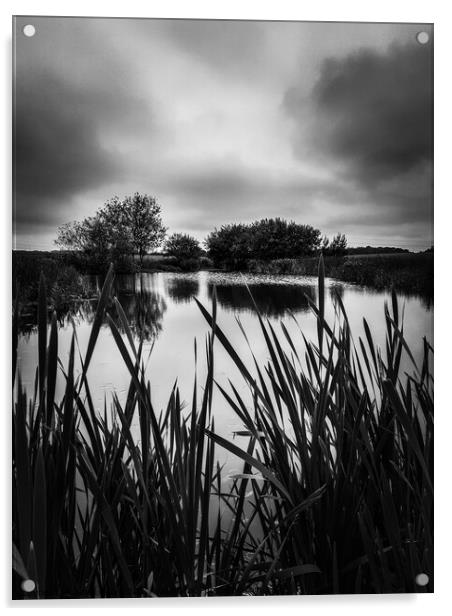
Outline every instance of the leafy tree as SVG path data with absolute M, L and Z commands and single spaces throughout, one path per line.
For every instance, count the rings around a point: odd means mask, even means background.
M 82 222 L 74 221 L 63 225 L 58 228 L 58 234 L 55 243 L 61 248 L 81 253 L 86 261 L 90 263 L 96 268 L 104 268 L 112 259 L 110 248 L 110 235 L 109 231 L 99 218 L 99 216 L 85 218 Z
M 344 234 L 339 233 L 335 236 L 334 236 L 328 248 L 328 254 L 331 254 L 333 256 L 342 256 L 346 254 L 347 250 L 347 240 Z
M 97 213 L 111 233 L 112 245 L 124 253 L 138 254 L 141 267 L 146 253 L 159 247 L 162 243 L 166 234 L 166 229 L 163 224 L 161 216 L 161 208 L 154 197 L 136 192 L 133 196 L 125 197 L 122 201 L 116 196 L 106 202 L 103 208 Z
M 202 252 L 203 252 L 197 240 L 193 237 L 187 234 L 179 233 L 174 233 L 166 240 L 165 249 L 167 253 L 180 259 L 195 259 L 201 256 Z
M 253 258 L 262 259 L 294 258 L 311 254 L 317 250 L 320 245 L 320 231 L 309 225 L 301 225 L 292 221 L 289 222 L 280 218 L 273 219 L 264 219 L 254 222 L 251 226 L 251 246 L 250 248 Z
M 228 225 L 223 225 L 220 229 L 216 229 L 207 236 L 205 243 L 209 255 L 217 265 L 223 263 L 230 267 L 240 267 L 244 265 L 247 259 L 251 257 L 251 252 L 250 227 L 244 224 L 230 224 Z
M 209 255 L 217 263 L 223 262 L 232 267 L 241 267 L 251 258 L 262 260 L 284 258 L 294 258 L 314 253 L 319 248 L 321 239 L 320 231 L 309 225 L 302 225 L 279 218 L 256 221 L 249 225 L 239 224 L 225 225 L 219 230 L 215 229 L 205 240 Z
M 136 194 L 126 197 L 122 200 L 115 196 L 104 204 L 93 217 L 89 217 L 80 222 L 76 221 L 62 225 L 58 230 L 58 235 L 55 243 L 62 248 L 82 253 L 87 260 L 95 266 L 103 266 L 110 261 L 120 264 L 128 263 L 137 253 L 142 267 L 144 254 L 160 246 L 164 239 L 167 230 L 162 224 L 161 209 L 153 196 Z
M 321 240 L 321 244 L 320 247 L 321 251 L 325 254 L 327 254 L 330 242 L 328 237 L 327 236 L 323 236 Z
M 87 220 L 86 218 L 83 222 L 74 221 L 63 224 L 58 228 L 56 241 L 55 239 L 55 244 L 61 248 L 73 250 L 85 250 L 89 240 L 89 234 Z

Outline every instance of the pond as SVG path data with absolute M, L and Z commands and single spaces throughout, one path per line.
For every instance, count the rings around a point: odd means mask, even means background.
M 242 358 L 251 367 L 251 351 L 238 322 L 240 322 L 256 357 L 264 362 L 268 355 L 249 291 L 259 310 L 279 330 L 281 319 L 297 345 L 303 350 L 302 332 L 306 338 L 315 340 L 317 335 L 316 320 L 309 306 L 308 298 L 317 301 L 317 281 L 314 277 L 249 275 L 203 271 L 190 274 L 160 273 L 116 276 L 114 291 L 124 310 L 135 334 L 144 337 L 145 358 L 150 354 L 147 366 L 147 377 L 150 381 L 154 409 L 165 408 L 172 387 L 177 380 L 182 397 L 190 407 L 195 370 L 194 343 L 196 338 L 198 352 L 197 369 L 199 389 L 205 374 L 205 342 L 209 327 L 194 299 L 195 297 L 210 310 L 213 292 L 216 287 L 218 306 L 217 322 Z M 335 313 L 335 296 L 339 294 L 346 309 L 355 341 L 364 336 L 363 317 L 367 319 L 374 341 L 384 349 L 385 337 L 384 303 L 391 300 L 389 293 L 326 279 L 326 318 L 332 324 Z M 91 390 L 96 408 L 103 412 L 105 398 L 109 401 L 114 390 L 124 401 L 129 382 L 128 372 L 118 351 L 108 324 L 103 324 L 88 373 Z M 421 297 L 399 295 L 399 303 L 404 312 L 404 334 L 417 361 L 422 357 L 422 339 L 424 335 L 433 345 L 433 308 Z M 67 361 L 72 333 L 72 322 L 76 325 L 78 343 L 83 355 L 86 350 L 95 308 L 95 301 L 81 303 L 73 313 L 60 316 L 59 355 L 64 365 Z M 38 357 L 37 333 L 31 322 L 24 322 L 18 350 L 18 362 L 24 384 L 32 393 Z M 239 389 L 249 403 L 251 399 L 232 361 L 217 340 L 215 351 L 215 379 L 228 389 L 228 378 L 241 385 Z M 216 431 L 230 439 L 234 431 L 243 428 L 220 394 L 215 392 L 213 408 Z M 61 374 L 57 384 L 56 399 L 61 399 L 65 381 Z M 102 281 L 92 278 L 92 284 L 99 286 Z M 410 369 L 407 361 L 403 368 Z

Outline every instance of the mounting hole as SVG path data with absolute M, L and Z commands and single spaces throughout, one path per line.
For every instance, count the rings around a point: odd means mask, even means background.
M 34 581 L 30 579 L 29 579 L 22 581 L 21 587 L 23 591 L 29 593 L 34 591 L 36 586 Z
M 426 586 L 429 582 L 429 577 L 428 575 L 424 573 L 421 573 L 416 576 L 415 581 L 418 586 Z
M 428 33 L 424 31 L 420 31 L 422 32 L 418 32 L 416 36 L 416 39 L 418 43 L 424 45 L 428 43 L 430 38 Z
M 28 24 L 24 26 L 22 30 L 23 34 L 28 37 L 32 37 L 34 36 L 36 32 L 36 28 L 31 24 Z

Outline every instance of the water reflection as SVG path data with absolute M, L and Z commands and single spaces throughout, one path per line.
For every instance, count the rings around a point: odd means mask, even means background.
M 277 318 L 292 311 L 305 312 L 309 310 L 308 296 L 312 301 L 316 301 L 316 291 L 314 285 L 286 285 L 257 283 L 245 285 L 231 284 L 224 284 L 216 286 L 217 297 L 219 305 L 223 308 L 230 311 L 239 311 L 254 312 L 253 299 L 259 311 L 263 316 Z M 211 282 L 208 286 L 208 296 L 212 298 L 214 286 Z
M 132 332 L 138 339 L 148 341 L 155 339 L 162 330 L 162 324 L 164 315 L 167 309 L 167 305 L 163 297 L 158 293 L 140 290 L 133 293 L 119 293 L 117 298 L 123 309 Z M 114 307 L 110 311 L 120 331 L 123 331 L 123 327 Z
M 337 297 L 339 297 L 342 301 L 344 297 L 345 288 L 344 285 L 334 283 L 330 285 L 329 290 L 330 297 L 333 303 L 334 303 Z
M 193 297 L 197 297 L 200 291 L 200 287 L 198 278 L 191 278 L 181 275 L 183 276 L 174 276 L 165 280 L 165 290 L 168 296 L 176 303 L 188 303 L 192 301 Z
M 167 309 L 167 303 L 157 287 L 155 278 L 141 274 L 135 275 L 120 275 L 115 278 L 113 290 L 124 312 L 132 332 L 138 339 L 148 341 L 155 340 L 161 331 L 164 315 Z M 110 311 L 121 332 L 124 329 L 113 304 Z
M 177 309 L 187 311 L 184 315 L 195 314 L 188 310 L 195 296 L 205 303 L 211 300 L 215 286 L 219 306 L 226 312 L 233 313 L 242 312 L 250 314 L 255 311 L 250 292 L 261 314 L 266 317 L 279 319 L 290 313 L 310 312 L 308 299 L 317 302 L 316 279 L 248 275 L 227 274 L 220 272 L 201 272 L 196 274 L 177 274 L 169 273 L 118 275 L 114 279 L 113 292 L 122 306 L 134 335 L 147 341 L 156 339 L 165 327 L 164 322 L 165 315 L 169 308 L 171 314 Z M 72 320 L 77 325 L 84 323 L 92 324 L 97 306 L 97 300 L 104 280 L 99 277 L 89 277 L 87 281 L 92 291 L 92 298 L 83 300 L 62 294 L 63 301 L 55 306 L 59 327 L 66 327 Z M 337 296 L 344 301 L 352 294 L 355 298 L 349 309 L 365 298 L 375 298 L 376 303 L 383 296 L 382 292 L 328 280 L 326 287 L 332 305 L 336 304 Z M 22 306 L 19 323 L 20 333 L 27 338 L 37 331 L 37 303 Z M 119 328 L 123 329 L 113 301 L 109 301 L 108 308 Z M 420 302 L 427 311 L 432 305 L 423 297 Z M 404 301 L 410 296 L 403 294 Z
M 113 288 L 113 294 L 118 300 L 125 314 L 132 332 L 137 338 L 147 341 L 155 339 L 161 331 L 164 315 L 167 309 L 167 304 L 164 297 L 154 286 L 155 280 L 149 277 L 121 275 L 115 278 Z M 64 327 L 72 321 L 77 325 L 82 322 L 93 323 L 98 302 L 97 298 L 90 300 L 71 300 L 56 309 L 57 320 L 60 327 Z M 37 304 L 30 304 L 21 309 L 19 321 L 19 332 L 26 337 L 37 331 Z M 110 300 L 107 308 L 122 334 L 124 329 L 113 300 Z M 104 281 L 99 277 L 91 277 L 89 281 L 93 289 L 93 293 L 99 294 Z
M 210 311 L 214 285 L 217 291 L 219 325 L 243 359 L 249 358 L 246 342 L 235 318 L 238 314 L 257 359 L 264 361 L 268 353 L 246 284 L 249 288 L 261 313 L 267 318 L 284 321 L 290 335 L 302 351 L 304 347 L 299 334 L 299 326 L 307 340 L 317 340 L 317 324 L 314 314 L 310 311 L 307 296 L 314 302 L 318 302 L 315 278 L 288 276 L 246 276 L 212 272 L 202 272 L 195 274 L 161 273 L 115 277 L 113 293 L 121 304 L 135 336 L 157 341 L 149 360 L 147 374 L 153 385 L 153 395 L 156 408 L 166 408 L 169 393 L 177 378 L 185 399 L 190 399 L 193 386 L 193 339 L 203 340 L 210 328 L 192 298 L 196 297 Z M 384 304 L 391 299 L 389 294 L 326 279 L 325 312 L 328 323 L 333 324 L 338 295 L 342 298 L 354 336 L 364 336 L 363 317 L 367 320 L 376 344 L 384 349 L 386 343 Z M 113 390 L 126 397 L 131 377 L 124 362 L 120 361 L 115 341 L 106 323 L 101 329 L 91 370 L 92 394 L 99 408 L 103 408 L 104 397 Z M 58 313 L 60 328 L 58 344 L 60 359 L 67 361 L 72 338 L 71 318 L 75 321 L 80 347 L 86 349 L 97 304 L 97 299 L 72 304 L 65 313 Z M 404 305 L 404 333 L 416 361 L 421 361 L 423 356 L 422 335 L 432 342 L 432 315 L 419 300 L 400 294 L 400 313 Z M 36 330 L 36 306 L 23 306 L 21 333 L 18 350 L 19 363 L 24 384 L 33 391 L 38 353 L 38 336 Z M 232 361 L 218 345 L 216 357 L 216 377 L 224 385 L 235 371 Z M 231 431 L 240 427 L 220 403 L 215 417 L 216 425 L 223 436 L 229 436 Z M 96 296 L 103 280 L 92 278 L 92 298 Z M 205 378 L 205 361 L 199 364 L 199 381 Z M 120 323 L 112 301 L 108 307 L 119 327 Z M 288 311 L 293 312 L 299 324 L 288 318 Z M 64 379 L 62 379 L 60 395 L 64 395 Z M 240 395 L 247 395 L 246 385 Z
M 53 307 L 52 312 L 55 311 L 58 327 L 63 327 L 71 321 L 76 325 L 83 321 L 89 321 L 94 313 L 97 300 L 91 300 L 87 299 L 79 300 L 72 299 L 63 304 Z M 19 312 L 18 325 L 18 332 L 27 339 L 37 331 L 38 309 L 37 302 L 22 305 Z

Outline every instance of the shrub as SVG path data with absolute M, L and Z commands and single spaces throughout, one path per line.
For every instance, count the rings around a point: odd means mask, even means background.
M 179 261 L 179 266 L 181 270 L 187 272 L 196 271 L 200 269 L 200 259 L 198 258 L 184 258 Z
M 187 234 L 178 233 L 174 233 L 166 240 L 165 249 L 168 255 L 171 255 L 179 259 L 195 259 L 201 256 L 202 252 L 198 241 L 193 237 Z
M 243 224 L 231 224 L 227 225 L 223 225 L 220 229 L 216 229 L 208 235 L 205 242 L 207 247 L 208 255 L 213 261 L 216 266 L 223 265 L 231 269 L 239 269 L 245 266 L 247 259 L 251 257 L 250 244 L 250 230 L 248 226 Z
M 219 230 L 215 229 L 206 239 L 206 244 L 209 256 L 214 260 L 215 264 L 222 264 L 231 269 L 243 269 L 248 259 L 267 260 L 294 258 L 314 254 L 320 246 L 320 231 L 308 225 L 304 225 L 278 218 L 256 221 L 249 225 L 241 224 L 224 225 Z

